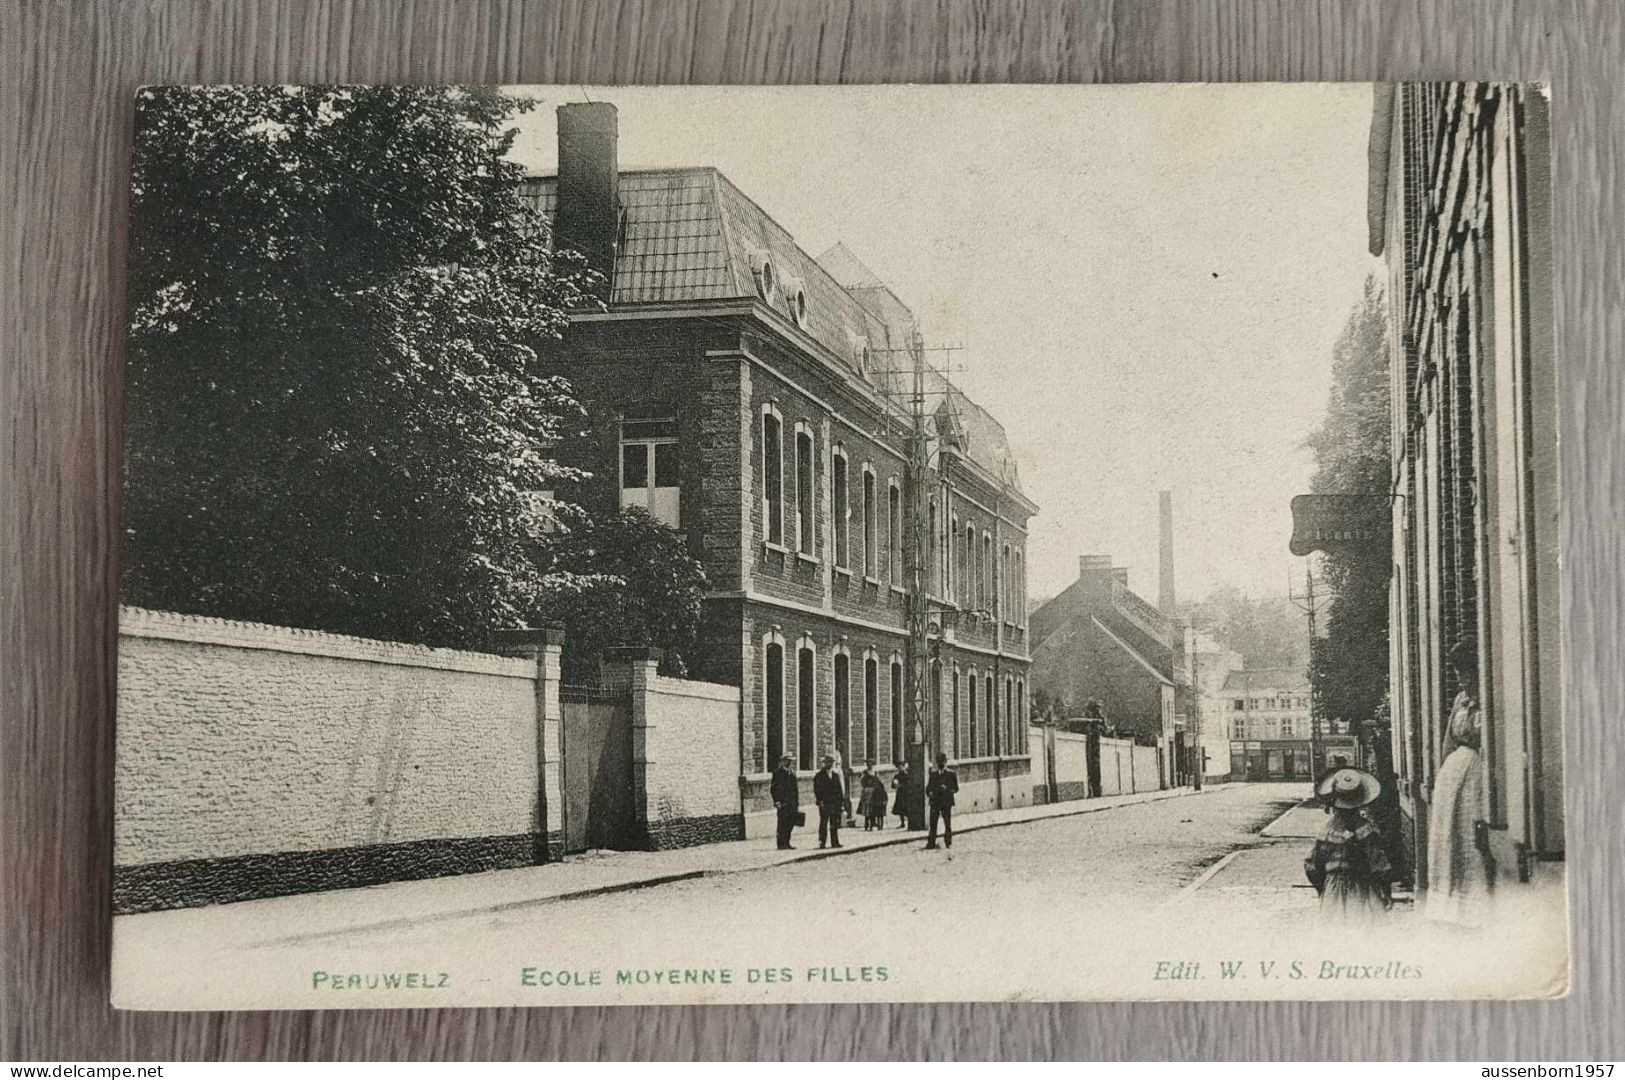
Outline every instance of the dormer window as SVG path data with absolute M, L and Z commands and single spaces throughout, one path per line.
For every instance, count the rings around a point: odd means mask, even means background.
M 791 298 L 791 313 L 798 326 L 805 328 L 807 323 L 807 301 L 805 291 L 801 289 L 797 289 Z
M 770 302 L 775 298 L 777 283 L 774 268 L 770 260 L 763 259 L 758 274 L 758 285 L 760 293 L 763 299 Z

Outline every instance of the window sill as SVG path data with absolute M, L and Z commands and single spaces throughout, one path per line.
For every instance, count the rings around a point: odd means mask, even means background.
M 875 577 L 866 575 L 863 579 L 864 583 L 878 588 L 880 584 L 879 579 Z
M 776 552 L 782 555 L 786 555 L 790 554 L 789 549 L 783 545 L 769 540 L 763 542 L 763 547 L 767 550 Z
M 906 595 L 906 588 L 894 585 L 889 589 L 892 593 L 900 595 Z
M 796 557 L 798 561 L 815 566 L 820 564 L 820 560 L 815 556 L 800 552 L 796 552 Z
M 840 577 L 848 579 L 852 577 L 851 569 L 837 565 L 832 568 L 834 574 Z

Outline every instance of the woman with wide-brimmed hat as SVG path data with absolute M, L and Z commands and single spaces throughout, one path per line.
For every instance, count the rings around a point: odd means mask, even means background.
M 1390 907 L 1394 868 L 1385 850 L 1381 834 L 1364 810 L 1380 796 L 1381 785 L 1375 776 L 1357 768 L 1339 768 L 1325 775 L 1316 785 L 1316 794 L 1331 812 L 1325 831 L 1304 862 L 1306 875 L 1321 897 L 1321 911 L 1340 920 L 1378 915 Z

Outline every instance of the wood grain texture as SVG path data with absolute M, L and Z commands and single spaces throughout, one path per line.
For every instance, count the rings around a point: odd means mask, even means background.
M 1596 1059 L 1625 1056 L 1625 763 L 1621 732 L 1625 464 L 1619 420 L 1625 414 L 1621 149 L 1621 11 L 1614 3 L 1243 0 L 1143 3 L 664 0 L 563 3 L 325 0 L 34 3 L 0 0 L 0 452 L 0 559 L 4 575 L 0 617 L 0 1059 L 765 1057 L 1400 1058 Z M 116 1014 L 107 1005 L 115 581 L 125 237 L 132 92 L 140 83 L 251 81 L 701 83 L 1388 79 L 1548 77 L 1553 84 L 1565 521 L 1570 860 L 1577 965 L 1573 996 L 1551 1003 L 618 1008 L 231 1014 Z

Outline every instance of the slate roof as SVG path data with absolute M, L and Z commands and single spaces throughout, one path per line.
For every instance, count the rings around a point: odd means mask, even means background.
M 780 224 L 713 167 L 622 171 L 619 192 L 624 218 L 610 300 L 615 305 L 743 298 L 760 299 L 759 276 L 764 261 L 771 261 L 779 285 L 767 302 L 793 322 L 789 304 L 799 290 L 806 295 L 806 332 L 872 385 L 900 397 L 908 391 L 906 350 L 918 327 L 912 312 L 874 273 L 840 244 L 818 259 L 811 257 Z M 1002 424 L 956 389 L 951 396 L 968 457 L 987 472 L 1019 492 L 1019 478 Z M 521 191 L 549 222 L 556 211 L 556 176 L 527 178 Z M 928 366 L 927 400 L 937 401 L 949 385 L 942 373 Z
M 1111 629 L 1098 617 L 1091 615 L 1090 622 L 1103 633 L 1158 681 L 1165 685 L 1175 685 L 1168 673 L 1161 670 L 1137 648 Z

